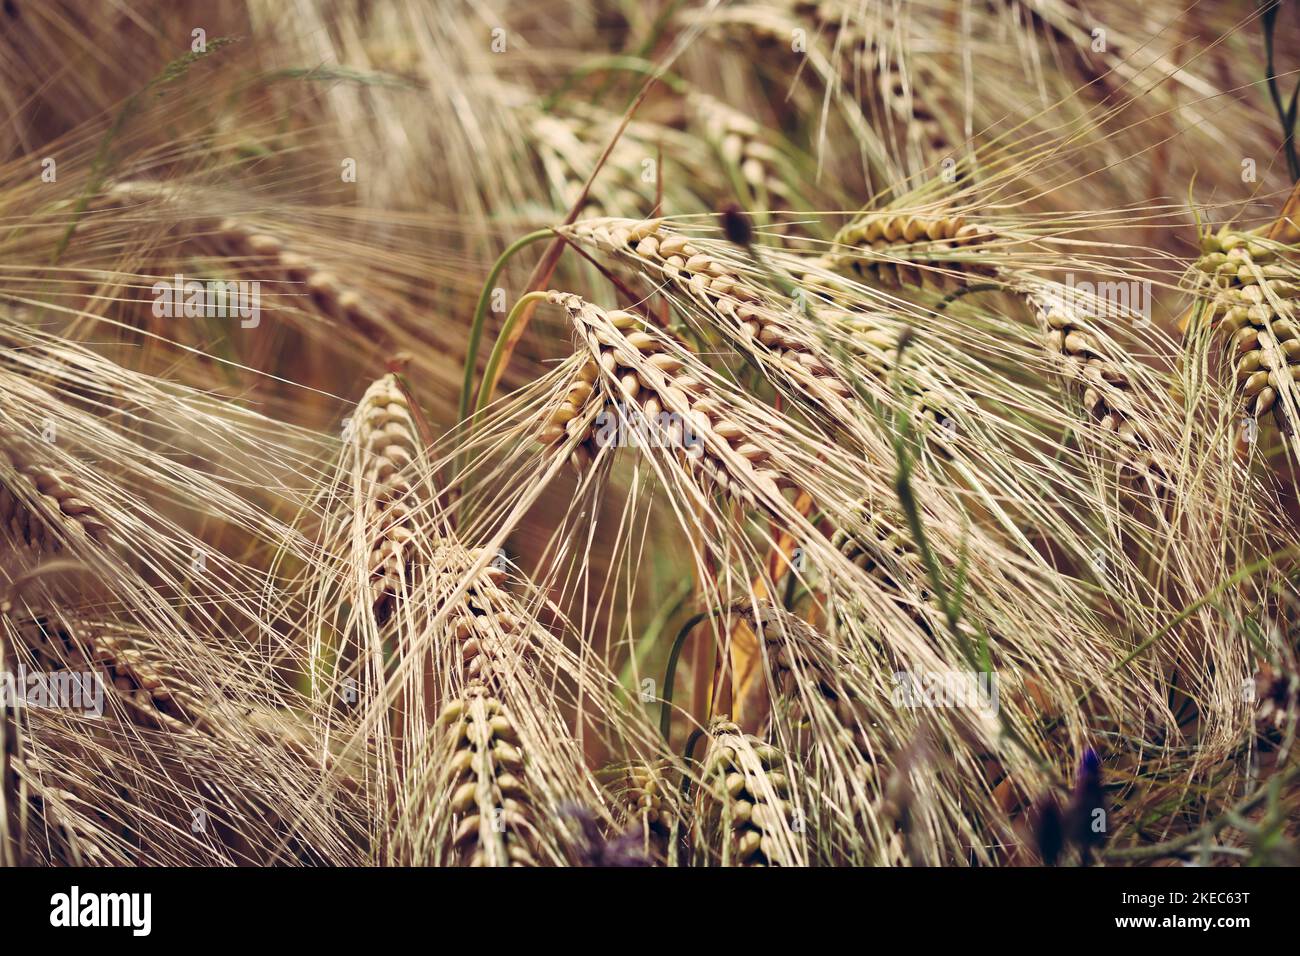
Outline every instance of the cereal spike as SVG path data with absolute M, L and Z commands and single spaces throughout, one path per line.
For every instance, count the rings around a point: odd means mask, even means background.
M 817 263 L 823 267 L 838 272 L 850 271 L 859 276 L 869 278 L 888 288 L 919 287 L 948 288 L 961 279 L 994 275 L 996 271 L 987 245 L 997 236 L 993 229 L 983 225 L 967 224 L 961 215 L 900 213 L 885 210 L 867 213 L 837 232 L 832 250 Z
M 741 866 L 795 866 L 788 837 L 793 810 L 784 758 L 780 751 L 751 735 L 742 733 L 738 726 L 723 716 L 714 720 L 709 729 L 709 745 L 704 758 L 704 781 L 700 791 L 706 823 L 725 843 L 721 852 L 722 860 Z
M 457 701 L 451 702 L 438 719 L 452 745 L 452 755 L 447 764 L 447 790 L 456 823 L 451 840 L 451 853 L 455 866 L 540 866 L 532 802 L 527 789 L 525 760 L 514 726 L 499 700 L 481 683 L 473 683 Z
M 40 462 L 35 444 L 16 440 L 12 434 L 0 432 L 0 523 L 14 538 L 36 552 L 53 552 L 61 550 L 69 540 L 90 540 L 105 544 L 108 538 L 108 526 L 85 492 L 79 488 L 79 478 L 68 471 Z
M 1122 464 L 1128 473 L 1148 479 L 1160 488 L 1169 482 L 1169 470 L 1158 461 L 1151 441 L 1134 412 L 1132 397 L 1132 379 L 1124 366 L 1103 356 L 1086 324 L 1093 319 L 1074 314 L 1063 305 L 1031 294 L 1028 301 L 1037 308 L 1041 319 L 1047 328 L 1045 341 L 1048 352 L 1056 359 L 1064 378 L 1076 387 L 1089 418 L 1094 424 L 1118 437 L 1125 449 Z
M 627 312 L 605 312 L 573 294 L 552 292 L 552 301 L 566 308 L 581 341 L 601 368 L 599 381 L 608 401 L 624 406 L 646 423 L 658 423 L 662 414 L 669 414 L 668 443 L 676 446 L 687 466 L 715 487 L 750 506 L 778 507 L 777 473 L 761 467 L 769 453 L 740 424 L 727 416 L 727 403 L 707 393 L 706 385 L 681 372 L 681 364 L 657 359 L 657 355 L 670 359 L 664 340 L 648 332 L 626 331 L 637 320 Z
M 1300 275 L 1280 259 L 1282 250 L 1253 233 L 1240 232 L 1226 228 L 1203 239 L 1204 254 L 1197 261 L 1194 269 L 1208 276 L 1216 293 L 1212 303 L 1212 317 L 1218 321 L 1218 332 L 1228 340 L 1228 353 L 1235 372 L 1236 388 L 1248 414 L 1256 418 L 1271 410 L 1280 415 L 1279 397 L 1293 388 L 1293 383 L 1300 374 L 1300 328 L 1294 316 L 1294 303 L 1300 296 Z
M 355 414 L 352 432 L 360 470 L 363 519 L 371 546 L 370 565 L 372 606 L 377 619 L 384 622 L 392 613 L 404 585 L 408 589 L 413 571 L 415 525 L 411 517 L 429 502 L 427 490 L 418 469 L 424 453 L 409 403 L 394 374 L 389 373 L 376 380 L 362 396 Z

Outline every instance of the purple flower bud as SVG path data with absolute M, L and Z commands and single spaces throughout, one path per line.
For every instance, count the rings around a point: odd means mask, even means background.
M 642 840 L 638 833 L 630 831 L 607 839 L 595 817 L 587 808 L 575 805 L 566 805 L 561 812 L 577 824 L 577 831 L 574 843 L 574 854 L 576 865 L 586 867 L 646 867 L 652 864 L 642 851 Z
M 1101 761 L 1094 749 L 1089 748 L 1084 754 L 1080 763 L 1071 800 L 1065 816 L 1067 836 L 1079 846 L 1086 862 L 1091 848 L 1102 844 L 1106 837 L 1106 814 L 1104 796 L 1101 780 Z
M 1039 800 L 1033 809 L 1031 816 L 1031 824 L 1035 843 L 1042 861 L 1048 867 L 1056 864 L 1064 847 L 1065 837 L 1064 822 L 1059 804 L 1054 795 L 1047 793 Z

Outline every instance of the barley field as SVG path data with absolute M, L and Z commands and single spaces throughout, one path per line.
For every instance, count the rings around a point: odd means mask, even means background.
M 1300 90 L 1300 8 L 1273 0 L 302 0 L 3 0 L 0 24 L 0 862 L 8 866 L 1247 866 L 1300 864 L 1300 314 L 1300 160 L 1293 136 Z

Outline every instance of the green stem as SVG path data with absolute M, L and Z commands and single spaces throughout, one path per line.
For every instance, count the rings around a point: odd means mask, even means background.
M 470 394 L 473 386 L 477 357 L 486 319 L 487 306 L 498 278 L 509 259 L 523 247 L 552 235 L 552 229 L 543 229 L 525 235 L 508 246 L 496 261 L 489 273 L 478 300 L 471 327 L 466 356 L 463 384 L 459 407 L 458 421 L 463 423 L 469 411 Z
M 527 306 L 534 302 L 546 299 L 549 293 L 545 291 L 535 291 L 527 294 L 520 298 L 508 314 L 495 343 L 486 366 L 469 432 L 471 432 L 483 410 L 490 403 L 497 371 L 501 363 L 510 332 Z
M 687 637 L 696 626 L 716 612 L 701 612 L 688 619 L 679 632 L 671 649 L 666 667 L 660 724 L 661 734 L 667 743 L 669 736 L 677 663 Z
M 649 77 L 655 76 L 656 65 L 641 57 L 622 55 L 612 55 L 593 59 L 575 68 L 558 88 L 546 98 L 541 107 L 544 112 L 551 112 L 562 97 L 579 81 L 592 73 L 622 71 L 637 73 Z M 687 86 L 684 80 L 667 71 L 657 75 L 675 94 L 682 95 L 687 92 Z

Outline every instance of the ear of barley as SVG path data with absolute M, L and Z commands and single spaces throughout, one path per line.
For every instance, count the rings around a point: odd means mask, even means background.
M 186 238 L 202 246 L 207 245 L 231 260 L 235 267 L 276 282 L 288 282 L 303 293 L 298 302 L 311 303 L 313 311 L 324 315 L 384 348 L 391 348 L 390 323 L 385 315 L 371 306 L 363 295 L 348 286 L 333 273 L 316 265 L 310 258 L 289 248 L 283 239 L 251 224 L 232 217 L 205 216 L 186 224 L 191 232 Z M 117 182 L 94 200 L 94 209 L 126 208 L 144 202 L 158 201 L 175 205 L 187 200 L 188 193 L 158 182 L 135 180 Z
M 1257 418 L 1270 410 L 1281 413 L 1288 409 L 1277 405 L 1280 395 L 1295 395 L 1294 381 L 1300 380 L 1300 332 L 1295 321 L 1293 302 L 1300 297 L 1300 275 L 1285 259 L 1295 250 L 1278 246 L 1259 235 L 1224 227 L 1216 234 L 1207 235 L 1203 241 L 1204 254 L 1196 261 L 1195 269 L 1208 277 L 1215 294 L 1211 304 L 1211 317 L 1218 322 L 1217 332 L 1227 340 L 1238 394 L 1244 402 L 1247 413 Z
M 344 285 L 336 275 L 313 264 L 310 259 L 287 248 L 284 242 L 275 236 L 236 219 L 226 218 L 218 223 L 212 237 L 218 248 L 241 267 L 256 273 L 287 281 L 302 289 L 316 310 L 371 341 L 383 345 L 390 342 L 384 317 L 370 306 L 362 295 Z
M 681 373 L 684 362 L 669 350 L 669 339 L 635 327 L 641 320 L 623 310 L 606 313 L 577 296 L 565 293 L 551 293 L 552 301 L 566 308 L 579 338 L 601 369 L 599 380 L 608 402 L 626 407 L 648 428 L 658 429 L 691 469 L 719 490 L 751 506 L 757 504 L 783 511 L 784 499 L 780 498 L 776 473 L 762 466 L 769 454 L 751 439 L 739 424 L 726 418 L 727 405 L 709 395 L 703 382 Z M 691 454 L 686 453 L 687 431 L 699 439 Z M 667 412 L 668 429 L 659 429 L 660 415 Z
M 179 681 L 167 677 L 159 666 L 140 648 L 132 645 L 123 633 L 115 633 L 111 626 L 88 626 L 81 632 L 91 656 L 88 663 L 103 667 L 106 675 L 134 720 L 154 729 L 182 730 L 191 728 L 210 733 L 216 729 L 211 717 L 200 702 L 179 685 Z
M 529 123 L 534 134 L 531 141 L 556 195 L 557 204 L 567 209 L 577 202 L 606 141 L 617 124 L 616 118 L 599 124 L 577 116 L 545 113 L 531 117 Z M 602 173 L 590 186 L 581 213 L 585 215 L 634 215 L 647 209 L 653 202 L 653 190 L 642 180 L 643 161 L 655 155 L 653 142 L 640 140 L 630 128 L 620 138 L 602 169 Z
M 675 786 L 675 775 L 671 764 L 666 758 L 651 762 L 640 762 L 629 765 L 626 770 L 625 785 L 621 795 L 633 819 L 643 834 L 647 844 L 654 843 L 659 858 L 665 856 L 668 841 L 676 831 L 678 823 L 676 816 L 676 801 L 669 797 L 668 791 Z
M 996 231 L 984 224 L 967 223 L 963 216 L 934 213 L 892 212 L 888 210 L 864 214 L 836 234 L 832 249 L 818 264 L 833 270 L 847 270 L 892 289 L 908 286 L 944 291 L 972 278 L 995 275 L 995 250 L 987 247 L 996 239 Z
M 799 866 L 799 835 L 784 757 L 779 750 L 751 735 L 743 733 L 737 725 L 723 716 L 712 721 L 709 730 L 709 744 L 704 758 L 700 808 L 706 826 L 723 845 L 716 848 L 724 862 L 742 866 Z
M 422 477 L 423 450 L 409 403 L 394 374 L 389 373 L 376 380 L 364 393 L 354 414 L 352 430 L 359 471 L 362 525 L 370 548 L 369 567 L 372 610 L 381 623 L 391 615 L 400 596 L 409 591 L 414 573 L 416 523 L 419 513 L 429 505 L 428 489 Z
M 546 446 L 559 447 L 570 437 L 580 433 L 584 436 L 573 449 L 570 460 L 575 469 L 580 472 L 591 464 L 599 450 L 591 430 L 595 417 L 604 406 L 602 394 L 596 385 L 599 370 L 595 360 L 585 360 L 565 390 L 564 395 L 549 408 L 537 440 Z
M 761 602 L 757 606 L 738 604 L 736 610 L 754 618 L 757 632 L 767 646 L 768 657 L 778 692 L 798 705 L 803 692 L 815 694 L 824 701 L 857 747 L 864 754 L 870 750 L 855 699 L 856 693 L 843 678 L 847 661 L 837 654 L 834 647 L 806 621 L 767 602 Z
M 906 137 L 910 149 L 902 159 L 902 167 L 916 174 L 933 165 L 940 154 L 949 151 L 949 141 L 931 106 L 924 101 L 916 82 L 906 83 L 902 62 L 894 62 L 900 51 L 891 43 L 882 43 L 877 37 L 889 35 L 900 26 L 886 9 L 800 0 L 796 2 L 745 4 L 718 11 L 709 11 L 704 22 L 745 33 L 772 57 L 801 69 L 804 61 L 811 61 L 812 69 L 846 115 L 856 137 L 882 168 L 888 181 L 904 178 L 893 157 L 899 135 Z M 799 58 L 789 56 L 795 29 L 807 31 L 807 47 Z M 846 95 L 846 91 L 862 92 L 864 87 L 871 105 L 860 103 L 857 95 Z M 682 15 L 688 20 L 702 12 L 689 10 Z M 880 117 L 882 107 L 886 115 L 882 124 Z
M 1168 485 L 1171 469 L 1158 460 L 1153 444 L 1134 408 L 1133 381 L 1122 363 L 1102 353 L 1096 337 L 1088 328 L 1097 320 L 1076 313 L 1062 302 L 1031 293 L 1027 298 L 1046 328 L 1046 347 L 1057 360 L 1063 377 L 1078 389 L 1083 406 L 1091 421 L 1102 430 L 1115 436 L 1123 450 L 1122 465 L 1129 474 L 1149 480 L 1156 488 Z
M 753 118 L 702 92 L 692 91 L 687 98 L 687 109 L 704 131 L 705 136 L 726 162 L 738 172 L 745 183 L 765 208 L 774 208 L 772 199 L 781 207 L 789 208 L 796 200 L 782 173 L 788 161 L 777 148 L 767 141 L 763 127 Z
M 488 564 L 474 579 L 448 618 L 446 626 L 456 649 L 454 656 L 459 667 L 458 686 L 467 686 L 478 681 L 499 694 L 500 681 L 510 672 L 502 673 L 502 668 L 526 668 L 537 650 L 533 637 L 534 624 L 524 611 L 502 587 L 507 576 L 504 569 Z M 437 546 L 432 561 L 431 574 L 436 576 L 438 590 L 450 590 L 462 582 L 481 557 L 482 551 L 467 549 L 450 541 Z
M 857 260 L 834 251 L 824 260 L 834 267 L 849 267 L 889 287 L 932 285 L 933 270 L 919 267 L 927 260 L 942 262 L 944 284 L 969 281 L 978 276 L 992 276 L 1012 289 L 1023 289 L 1025 298 L 1046 328 L 1045 343 L 1065 379 L 1079 389 L 1079 397 L 1092 423 L 1115 437 L 1122 450 L 1121 463 L 1126 473 L 1149 481 L 1161 489 L 1170 483 L 1170 466 L 1161 461 L 1135 407 L 1137 386 L 1122 359 L 1103 353 L 1096 333 L 1089 328 L 1096 320 L 1073 311 L 1058 297 L 1024 282 L 1014 270 L 1003 268 L 1005 240 L 997 230 L 985 225 L 967 225 L 963 217 L 940 214 L 894 214 L 885 212 L 868 214 L 839 232 L 837 244 L 871 249 L 870 255 L 881 255 L 897 261 Z M 885 344 L 884 336 L 869 327 L 864 329 L 868 343 Z M 963 250 L 973 247 L 983 254 L 972 261 L 965 260 Z M 849 318 L 850 325 L 863 325 L 861 319 Z
M 833 372 L 831 364 L 813 338 L 797 328 L 791 318 L 767 303 L 757 283 L 695 245 L 688 237 L 673 233 L 661 220 L 604 220 L 575 224 L 575 234 L 611 251 L 632 258 L 671 281 L 678 288 L 718 317 L 717 325 L 739 348 L 768 360 L 765 364 L 779 370 L 813 401 L 833 404 L 852 397 L 852 388 Z
M 76 540 L 108 543 L 108 526 L 88 497 L 79 490 L 77 476 L 48 462 L 36 443 L 21 439 L 11 431 L 0 429 L 0 522 L 13 540 L 39 552 L 59 552 L 68 542 Z
M 898 383 L 913 397 L 912 421 L 917 433 L 943 443 L 947 434 L 943 423 L 956 420 L 957 403 L 950 389 L 937 381 L 930 368 L 923 366 L 911 369 L 900 383 L 895 382 L 899 343 L 906 327 L 900 323 L 886 324 L 877 317 L 861 313 L 838 312 L 827 310 L 820 313 L 827 323 L 845 331 L 844 342 L 848 350 L 859 360 L 857 367 L 866 371 L 881 389 L 891 389 Z
M 502 705 L 483 684 L 473 682 L 466 690 L 464 696 L 448 705 L 438 720 L 453 747 L 446 768 L 451 810 L 459 819 L 452 836 L 452 858 L 458 866 L 538 866 L 540 855 L 526 773 L 525 758 L 517 731 Z

